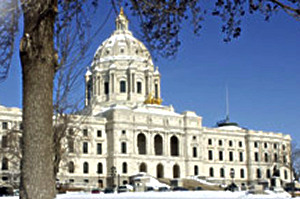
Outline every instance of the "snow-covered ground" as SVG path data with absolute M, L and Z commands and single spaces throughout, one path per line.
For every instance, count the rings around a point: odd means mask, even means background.
M 183 191 L 179 192 L 131 192 L 116 194 L 118 193 L 112 194 L 102 194 L 104 193 L 98 194 L 80 193 L 76 193 L 62 194 L 58 195 L 56 199 L 230 199 L 280 199 L 291 198 L 289 194 L 286 193 L 276 194 L 270 191 L 269 191 L 267 195 L 258 195 L 246 194 L 248 193 L 243 191 L 238 192 L 220 191 Z M 8 199 L 18 199 L 18 197 L 2 197 Z

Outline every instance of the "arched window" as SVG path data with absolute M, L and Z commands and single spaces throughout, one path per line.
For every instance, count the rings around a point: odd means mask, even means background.
M 179 141 L 177 137 L 176 136 L 172 136 L 170 140 L 171 144 L 170 142 L 171 149 L 170 147 L 171 151 L 171 156 L 179 156 Z
M 97 172 L 98 174 L 102 174 L 103 172 L 103 167 L 102 163 L 99 162 L 97 165 Z
M 155 155 L 162 155 L 163 153 L 163 141 L 162 136 L 158 135 L 157 134 L 154 138 L 154 145 L 155 151 Z
M 2 170 L 8 170 L 9 169 L 8 162 L 8 158 L 4 157 L 2 160 Z
M 180 178 L 180 169 L 179 165 L 175 164 L 173 167 L 173 178 Z
M 199 170 L 197 165 L 195 165 L 194 168 L 194 174 L 195 176 L 199 175 Z
M 278 160 L 278 156 L 276 152 L 274 155 L 274 162 L 277 162 Z
M 220 177 L 224 178 L 225 176 L 224 168 L 220 168 Z
M 122 165 L 122 173 L 127 173 L 127 163 L 125 161 Z
M 197 157 L 197 147 L 193 147 L 193 157 Z
M 265 162 L 268 162 L 268 154 L 266 153 L 264 154 L 265 158 L 264 156 Z
M 256 176 L 258 179 L 261 178 L 261 170 L 258 168 L 256 171 Z
M 89 166 L 87 162 L 84 162 L 83 167 L 83 173 L 85 174 L 89 173 Z
M 137 138 L 138 144 L 138 153 L 141 154 L 146 154 L 146 137 L 143 133 L 139 133 L 141 134 L 138 134 Z
M 209 168 L 209 175 L 210 177 L 214 177 L 214 170 L 211 166 L 211 168 Z
M 145 163 L 141 163 L 139 169 L 140 172 L 147 172 L 147 165 Z
M 71 160 L 68 164 L 68 169 L 69 173 L 74 173 L 75 168 L 73 160 L 72 162 Z
M 120 93 L 125 93 L 126 91 L 126 81 L 122 80 L 120 82 Z
M 164 176 L 164 169 L 162 164 L 158 164 L 157 167 L 157 178 L 163 178 Z

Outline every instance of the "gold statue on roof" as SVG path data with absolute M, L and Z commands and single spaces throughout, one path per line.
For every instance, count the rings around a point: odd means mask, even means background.
M 160 98 L 156 98 L 153 96 L 153 92 L 151 93 L 149 93 L 145 101 L 143 102 L 146 104 L 154 104 L 161 105 L 162 101 L 162 99 Z

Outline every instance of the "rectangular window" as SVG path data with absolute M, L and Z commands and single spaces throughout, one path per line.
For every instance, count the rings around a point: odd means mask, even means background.
M 8 146 L 7 141 L 7 136 L 2 136 L 2 148 L 6 148 Z
M 197 148 L 195 147 L 193 147 L 193 157 L 197 157 Z
M 222 161 L 223 161 L 223 151 L 219 151 L 219 160 Z
M 102 144 L 101 143 L 97 143 L 97 154 L 102 154 Z
M 229 142 L 229 146 L 232 147 L 233 145 L 233 143 L 231 139 Z
M 208 139 L 208 145 L 212 145 L 212 139 Z
M 158 98 L 158 84 L 156 82 L 155 87 L 155 98 Z
M 88 153 L 88 143 L 87 142 L 83 142 L 83 153 L 86 154 Z
M 2 122 L 2 129 L 6 130 L 7 128 L 8 130 L 8 123 L 6 122 Z
M 109 94 L 109 82 L 105 82 L 104 85 L 104 92 L 105 94 Z
M 219 146 L 222 146 L 223 142 L 222 144 L 222 140 L 219 140 Z
M 258 142 L 254 142 L 254 147 L 257 148 L 258 148 Z
M 240 162 L 243 162 L 243 152 L 240 152 L 239 154 L 239 158 Z
M 259 156 L 258 152 L 255 152 L 254 156 L 255 154 L 255 161 L 258 162 L 259 160 Z
M 229 153 L 229 161 L 233 161 L 233 152 L 231 150 Z
M 137 82 L 137 93 L 141 94 L 142 92 L 142 83 L 141 82 Z
M 241 169 L 240 172 L 240 177 L 243 178 L 245 177 L 244 170 L 245 169 Z
M 103 131 L 99 130 L 97 132 L 97 137 L 102 137 L 102 132 Z
M 126 154 L 127 153 L 127 149 L 126 144 L 127 143 L 123 142 L 121 144 L 121 153 Z
M 83 136 L 88 136 L 88 129 L 83 129 Z
M 121 93 L 125 93 L 126 91 L 126 82 L 124 81 L 120 81 L 120 91 Z
M 208 153 L 208 158 L 209 160 L 213 160 L 213 154 L 212 150 L 209 150 Z

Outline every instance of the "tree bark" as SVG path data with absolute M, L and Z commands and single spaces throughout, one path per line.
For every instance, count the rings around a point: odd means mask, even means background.
M 53 199 L 55 196 L 55 179 L 53 173 L 53 118 L 53 80 L 55 72 L 55 66 L 56 64 L 54 43 L 53 39 L 55 18 L 57 5 L 57 0 L 21 0 L 24 17 L 24 34 L 20 44 L 20 53 L 22 69 L 23 87 L 23 124 L 24 126 L 22 140 L 21 180 L 20 189 L 20 193 L 21 199 Z

